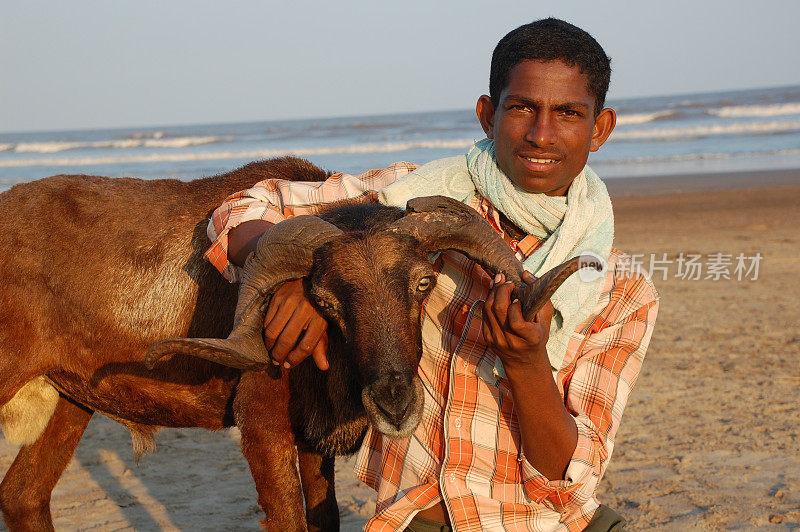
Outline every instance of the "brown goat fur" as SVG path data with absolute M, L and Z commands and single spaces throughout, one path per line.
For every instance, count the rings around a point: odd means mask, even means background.
M 50 529 L 49 495 L 68 462 L 93 411 L 108 415 L 144 435 L 161 426 L 217 429 L 237 424 L 242 431 L 242 448 L 251 468 L 268 525 L 281 530 L 287 523 L 304 530 L 300 482 L 294 465 L 297 456 L 290 430 L 288 374 L 276 382 L 261 372 L 244 372 L 199 359 L 176 355 L 148 371 L 142 362 L 149 346 L 167 336 L 225 337 L 231 330 L 238 291 L 205 261 L 207 216 L 232 192 L 244 189 L 265 178 L 323 181 L 329 174 L 295 157 L 253 163 L 229 173 L 190 182 L 61 175 L 14 187 L 0 196 L 0 279 L 0 405 L 7 403 L 24 384 L 42 374 L 61 392 L 61 399 L 43 434 L 32 444 L 23 446 L 0 486 L 0 504 L 9 529 Z M 329 528 L 338 526 L 331 459 L 306 446 L 300 454 L 302 471 L 310 478 L 303 487 L 308 504 L 309 527 Z M 364 422 L 345 427 L 350 436 L 330 448 L 353 450 L 364 431 Z

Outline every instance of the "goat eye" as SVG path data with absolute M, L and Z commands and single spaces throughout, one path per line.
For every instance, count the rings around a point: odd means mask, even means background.
M 432 284 L 432 281 L 430 277 L 424 277 L 419 281 L 418 285 L 417 290 L 423 292 L 429 290 Z
M 330 309 L 331 305 L 324 300 L 318 297 L 314 298 L 314 302 L 319 308 L 324 309 Z

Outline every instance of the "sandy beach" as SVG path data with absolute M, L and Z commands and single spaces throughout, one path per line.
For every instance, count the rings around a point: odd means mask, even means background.
M 617 235 L 615 247 L 640 256 L 647 269 L 652 255 L 660 268 L 652 274 L 662 297 L 659 318 L 645 364 L 618 434 L 614 455 L 597 497 L 627 517 L 631 530 L 794 530 L 800 527 L 800 303 L 797 286 L 800 260 L 800 170 L 778 172 L 612 180 L 608 183 L 615 205 Z M 163 430 L 157 438 L 157 451 L 135 464 L 127 430 L 99 415 L 92 420 L 69 467 L 53 493 L 52 510 L 57 530 L 255 530 L 261 515 L 249 470 L 238 448 L 238 431 Z M 341 459 L 337 465 L 337 489 L 344 530 L 359 530 L 374 508 L 374 493 L 354 479 L 351 460 Z M 17 450 L 0 439 L 0 471 L 6 472 Z M 687 270 L 684 260 L 696 255 L 703 271 Z

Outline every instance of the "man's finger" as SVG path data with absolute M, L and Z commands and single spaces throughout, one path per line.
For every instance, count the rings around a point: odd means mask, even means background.
M 272 321 L 279 310 L 281 306 L 281 304 L 273 295 L 268 306 L 264 321 L 264 328 L 266 329 L 267 327 Z
M 327 322 L 322 318 L 312 318 L 306 327 L 305 331 L 297 344 L 288 355 L 285 361 L 291 367 L 295 366 L 311 355 L 325 332 L 327 327 Z
M 514 300 L 509 307 L 507 314 L 509 327 L 511 331 L 518 335 L 530 324 L 524 320 L 519 300 Z
M 534 321 L 540 324 L 544 328 L 545 332 L 549 335 L 550 328 L 554 311 L 554 307 L 551 301 L 548 301 L 540 310 L 535 317 Z
M 304 330 L 310 321 L 310 317 L 296 310 L 295 311 L 279 335 L 270 353 L 273 360 L 284 363 L 288 355 L 296 346 Z
M 274 347 L 276 342 L 280 336 L 286 325 L 292 317 L 294 310 L 291 306 L 275 303 L 276 310 L 269 322 L 265 322 L 264 333 L 264 339 L 266 348 L 271 351 Z M 272 307 L 271 304 L 268 310 L 268 314 Z
M 514 288 L 513 283 L 504 283 L 501 285 L 494 288 L 495 295 L 491 309 L 495 316 L 498 323 L 502 326 L 507 323 L 507 317 L 508 307 L 511 301 L 510 297 Z
M 489 344 L 497 348 L 504 349 L 507 345 L 506 331 L 504 329 L 504 324 L 499 323 L 499 318 L 494 311 L 492 307 L 484 305 L 483 313 L 484 323 L 488 330 L 487 334 L 485 335 Z
M 284 307 L 294 308 L 300 301 L 298 294 L 302 295 L 302 280 L 294 280 L 288 281 L 279 286 L 271 298 L 264 321 L 265 327 L 272 321 L 279 310 Z
M 327 359 L 327 348 L 328 344 L 327 337 L 325 333 L 315 347 L 312 353 L 313 358 L 316 364 L 319 369 L 324 371 L 329 369 L 329 363 Z
M 483 319 L 482 326 L 482 332 L 485 343 L 490 345 L 494 343 L 494 335 L 492 334 L 490 320 L 487 310 L 485 307 L 482 310 Z
M 541 339 L 541 326 L 527 321 L 524 318 L 520 301 L 516 300 L 510 305 L 508 315 L 509 335 L 511 342 L 526 343 L 538 343 Z

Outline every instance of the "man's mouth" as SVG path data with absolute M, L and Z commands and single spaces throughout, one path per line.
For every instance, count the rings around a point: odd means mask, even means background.
M 528 171 L 535 172 L 547 172 L 554 168 L 561 160 L 551 157 L 536 157 L 520 155 L 519 157 L 524 161 L 524 165 L 528 168 Z
M 530 157 L 522 157 L 525 159 L 533 163 L 538 164 L 549 164 L 554 163 L 557 161 L 554 159 L 534 158 Z

